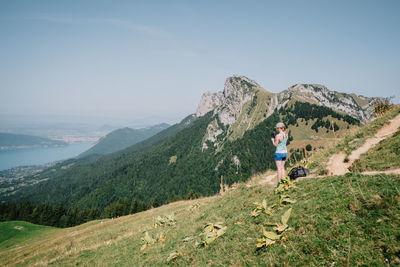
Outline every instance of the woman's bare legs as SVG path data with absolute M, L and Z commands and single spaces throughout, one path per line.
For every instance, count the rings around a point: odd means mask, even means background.
M 280 177 L 281 179 L 285 177 L 285 170 L 284 165 L 285 167 L 285 161 L 280 161 L 280 166 L 281 164 L 280 169 L 281 172 Z
M 274 161 L 276 162 L 277 170 L 277 184 L 280 182 L 281 178 L 281 166 L 280 162 L 282 161 Z
M 285 177 L 285 168 L 284 170 L 285 161 L 274 161 L 276 162 L 277 170 L 277 183 L 279 183 L 281 179 Z

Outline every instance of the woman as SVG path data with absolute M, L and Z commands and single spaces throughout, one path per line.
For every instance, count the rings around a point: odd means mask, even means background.
M 288 137 L 285 131 L 285 125 L 281 122 L 280 122 L 276 124 L 276 128 L 279 133 L 274 137 L 276 138 L 271 138 L 271 140 L 273 144 L 276 148 L 275 155 L 275 160 L 277 168 L 277 174 L 278 176 L 276 185 L 279 183 L 282 178 L 284 178 L 285 174 L 284 166 L 287 158 L 287 150 L 286 146 Z

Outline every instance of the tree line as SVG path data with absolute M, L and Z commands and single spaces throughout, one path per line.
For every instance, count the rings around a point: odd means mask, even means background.
M 62 205 L 56 205 L 52 206 L 46 203 L 39 204 L 35 205 L 30 202 L 14 203 L 16 202 L 0 203 L 0 221 L 7 221 L 18 220 L 30 222 L 35 224 L 58 227 L 62 228 L 75 226 L 92 220 L 106 218 L 111 218 L 131 214 L 145 210 L 149 208 L 145 203 L 136 198 L 130 201 L 125 199 L 121 199 L 116 202 L 111 204 L 105 208 L 103 212 L 96 208 L 91 208 L 79 209 L 76 207 L 69 208 Z
M 117 201 L 110 204 L 102 211 L 97 208 L 90 208 L 80 209 L 77 207 L 69 208 L 63 205 L 49 205 L 48 203 L 44 203 L 35 205 L 30 202 L 17 203 L 13 202 L 0 203 L 0 222 L 7 221 L 13 221 L 17 220 L 30 222 L 36 224 L 63 228 L 75 226 L 92 220 L 108 218 L 114 218 L 131 214 L 134 214 L 160 205 L 155 198 L 147 204 L 136 197 L 131 200 L 125 198 L 121 198 Z M 173 194 L 169 197 L 168 202 L 172 202 L 183 199 L 195 199 L 201 197 L 201 194 L 191 191 L 182 198 Z
M 310 127 L 317 132 L 319 127 L 324 127 L 328 130 L 332 128 L 331 123 L 329 120 L 324 121 L 323 119 L 330 116 L 339 120 L 342 120 L 350 125 L 359 125 L 361 121 L 346 114 L 344 115 L 334 111 L 330 108 L 323 106 L 312 104 L 305 102 L 295 102 L 294 104 L 285 108 L 281 108 L 279 111 L 280 114 L 284 116 L 286 121 L 287 121 L 287 125 L 297 125 L 297 119 L 304 119 L 308 124 L 308 120 L 312 120 L 316 119 L 315 123 Z M 334 127 L 335 131 L 339 130 L 339 127 L 335 122 Z

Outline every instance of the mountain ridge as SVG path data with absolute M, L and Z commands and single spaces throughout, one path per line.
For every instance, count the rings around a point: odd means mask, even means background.
M 93 145 L 90 149 L 80 154 L 78 157 L 82 157 L 87 156 L 93 154 L 100 154 L 104 155 L 118 151 L 133 145 L 142 141 L 148 138 L 169 127 L 171 125 L 164 123 L 156 125 L 138 129 L 134 129 L 129 127 L 120 128 L 110 132 L 105 136 L 99 139 L 97 143 Z
M 257 82 L 242 75 L 234 75 L 227 78 L 224 86 L 224 90 L 213 93 L 210 90 L 203 93 L 195 114 L 198 117 L 202 116 L 211 111 L 217 112 L 222 123 L 230 125 L 234 123 L 233 119 L 235 114 L 228 114 L 228 117 L 222 112 L 224 107 L 229 106 L 229 98 L 237 102 L 237 98 L 242 99 L 241 105 L 250 100 L 250 94 L 254 92 L 253 88 L 258 88 L 262 90 L 266 93 L 274 96 L 275 100 L 271 104 L 273 108 L 280 108 L 286 105 L 292 97 L 297 97 L 302 100 L 309 101 L 319 105 L 324 105 L 333 109 L 336 111 L 348 114 L 350 110 L 351 114 L 362 122 L 366 123 L 374 118 L 373 107 L 373 102 L 378 98 L 370 97 L 366 97 L 361 95 L 351 94 L 329 90 L 326 86 L 319 84 L 296 84 L 278 93 L 273 93 L 266 90 L 260 86 Z M 344 108 L 346 105 L 360 112 L 354 112 L 354 110 Z M 340 102 L 336 105 L 333 105 L 333 102 Z M 239 87 L 244 90 L 241 94 Z M 233 110 L 239 110 L 236 106 Z
M 352 95 L 329 90 L 325 86 L 317 84 L 296 84 L 281 92 L 277 93 L 272 93 L 265 90 L 256 82 L 244 76 L 235 75 L 227 78 L 222 92 L 211 93 L 209 90 L 203 94 L 195 114 L 196 117 L 204 116 L 207 112 L 212 112 L 217 115 L 217 119 L 209 124 L 202 146 L 203 150 L 208 148 L 207 141 L 210 141 L 214 146 L 218 147 L 227 139 L 233 140 L 242 136 L 245 131 L 250 129 L 261 122 L 266 119 L 278 110 L 296 101 L 306 102 L 330 108 L 337 112 L 350 115 L 364 123 L 374 119 L 373 104 L 376 98 Z M 226 136 L 220 137 L 218 142 L 217 138 L 225 132 Z M 243 110 L 247 110 L 247 114 L 243 112 Z
M 155 206 L 181 198 L 186 194 L 211 195 L 220 190 L 220 177 L 224 176 L 224 183 L 230 185 L 239 181 L 245 181 L 254 174 L 276 167 L 273 158 L 274 148 L 270 141 L 270 135 L 278 121 L 283 121 L 289 126 L 289 140 L 293 140 L 290 128 L 295 129 L 297 124 L 307 128 L 316 135 L 330 131 L 331 119 L 336 121 L 332 125 L 332 130 L 340 126 L 341 130 L 358 125 L 359 120 L 347 115 L 340 114 L 330 108 L 310 103 L 291 96 L 288 91 L 280 95 L 265 91 L 255 82 L 241 76 L 228 77 L 224 91 L 214 95 L 209 93 L 201 100 L 196 114 L 191 114 L 179 123 L 174 125 L 143 141 L 124 149 L 80 164 L 79 161 L 67 165 L 62 163 L 38 175 L 35 179 L 43 181 L 33 186 L 21 188 L 16 191 L 1 195 L 1 200 L 16 201 L 30 200 L 36 203 L 47 201 L 53 204 L 104 209 L 109 204 L 121 198 L 131 199 L 136 197 L 148 204 Z M 289 157 L 302 158 L 301 151 L 293 151 Z

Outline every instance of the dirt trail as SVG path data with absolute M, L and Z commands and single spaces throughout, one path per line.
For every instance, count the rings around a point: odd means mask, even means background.
M 356 159 L 359 159 L 360 155 L 367 152 L 371 148 L 377 144 L 384 139 L 385 139 L 394 134 L 400 126 L 400 114 L 391 120 L 380 129 L 378 131 L 373 137 L 367 139 L 363 145 L 351 153 L 348 158 L 350 160 L 345 164 L 344 160 L 346 156 L 344 152 L 341 152 L 337 154 L 332 155 L 327 165 L 328 175 L 343 175 L 349 171 L 348 168 L 353 164 Z
M 342 152 L 332 155 L 327 165 L 328 175 L 343 175 L 349 171 L 348 169 L 353 163 L 357 159 L 359 159 L 360 155 L 367 152 L 371 148 L 377 144 L 382 140 L 394 134 L 400 126 L 400 114 L 391 120 L 380 129 L 377 132 L 373 137 L 367 139 L 363 145 L 357 149 L 353 151 L 349 156 L 349 160 L 346 164 L 344 161 L 346 154 Z M 261 175 L 257 180 L 251 181 L 246 185 L 249 187 L 257 185 L 269 184 L 272 185 L 276 182 L 276 173 L 272 174 L 267 174 Z M 389 174 L 400 174 L 400 169 L 393 169 L 395 170 L 377 171 L 369 171 L 360 173 L 364 175 Z M 321 178 L 326 176 L 320 176 L 313 174 L 303 178 L 299 178 L 299 180 L 309 178 Z
M 267 176 L 259 180 L 257 184 L 259 185 L 269 183 L 271 184 L 276 183 L 276 178 L 277 180 L 276 176 L 277 176 L 276 174 L 272 174 Z

